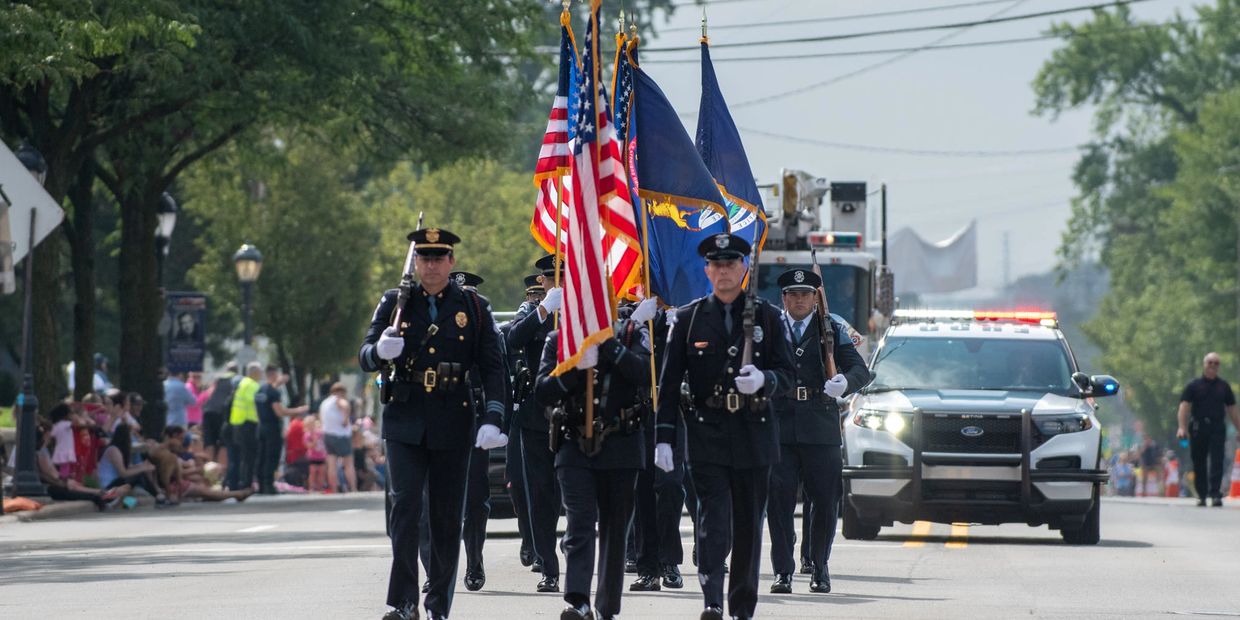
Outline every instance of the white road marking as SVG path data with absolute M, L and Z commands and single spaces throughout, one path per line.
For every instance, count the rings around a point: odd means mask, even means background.
M 278 526 L 275 524 L 265 524 L 237 530 L 236 533 L 255 533 L 272 529 L 276 528 Z
M 363 509 L 357 508 L 352 509 L 346 509 L 335 511 L 339 514 L 352 514 L 359 513 L 363 512 Z

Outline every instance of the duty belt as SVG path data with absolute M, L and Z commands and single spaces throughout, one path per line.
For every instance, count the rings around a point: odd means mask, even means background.
M 723 394 L 719 388 L 716 393 L 701 400 L 706 408 L 723 409 L 731 413 L 739 411 L 744 408 L 748 408 L 753 411 L 759 411 L 766 405 L 767 397 L 758 394 L 748 395 L 732 392 Z
M 412 384 L 424 387 L 425 391 L 429 393 L 437 388 L 443 391 L 452 391 L 460 385 L 463 375 L 462 364 L 453 362 L 441 362 L 435 369 L 427 368 L 423 370 L 412 372 L 401 378 Z

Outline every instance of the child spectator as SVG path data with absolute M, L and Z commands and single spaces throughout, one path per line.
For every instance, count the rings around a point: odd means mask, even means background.
M 38 426 L 39 446 L 37 456 L 40 479 L 46 487 L 48 496 L 55 500 L 71 501 L 84 500 L 93 502 L 101 512 L 130 492 L 130 485 L 123 484 L 104 491 L 85 486 L 73 479 L 62 479 L 54 464 L 48 447 L 51 437 L 50 428 L 41 422 Z
M 288 426 L 285 438 L 285 462 L 283 479 L 286 484 L 299 487 L 307 487 L 308 473 L 308 465 L 305 437 L 305 430 L 304 415 L 298 414 L 293 417 Z
M 60 480 L 65 481 L 75 477 L 75 468 L 77 460 L 70 408 L 66 403 L 59 403 L 50 410 L 49 415 L 52 422 L 50 434 L 54 447 L 51 460 Z
M 311 415 L 304 421 L 304 443 L 306 451 L 306 456 L 309 466 L 309 479 L 307 487 L 309 491 L 330 491 L 328 484 L 326 464 L 326 450 L 322 433 L 317 415 Z

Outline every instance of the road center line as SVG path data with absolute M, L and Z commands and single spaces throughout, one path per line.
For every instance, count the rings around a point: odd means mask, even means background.
M 969 526 L 967 523 L 952 523 L 950 536 L 944 547 L 951 549 L 962 549 L 967 547 L 967 541 Z
M 914 522 L 912 532 L 909 540 L 906 540 L 903 544 L 904 547 L 923 547 L 925 543 L 924 538 L 930 534 L 932 527 L 932 523 L 918 520 Z

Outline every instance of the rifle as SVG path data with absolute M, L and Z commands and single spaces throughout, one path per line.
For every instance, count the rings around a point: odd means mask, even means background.
M 833 355 L 835 344 L 835 333 L 830 324 L 829 313 L 821 271 L 816 256 L 816 249 L 811 248 L 811 255 L 813 263 L 813 273 L 819 277 L 820 283 L 817 289 L 818 296 L 817 311 L 818 324 L 821 336 L 820 341 L 822 349 L 826 379 L 832 379 L 837 373 Z
M 396 304 L 392 314 L 391 325 L 397 328 L 399 336 L 403 338 L 407 325 L 403 320 L 404 311 L 411 294 L 415 276 L 415 258 L 416 242 L 411 240 L 403 267 Z M 392 393 L 392 386 L 395 382 L 396 368 L 392 360 L 388 360 L 381 365 L 380 372 L 383 379 L 380 390 L 380 401 L 385 404 L 391 401 Z M 417 229 L 421 229 L 424 213 L 420 212 L 417 223 Z
M 757 286 L 760 250 L 756 241 L 751 247 L 749 274 L 745 294 L 745 301 L 742 313 L 742 323 L 744 338 L 741 361 L 741 367 L 752 364 L 757 300 Z

